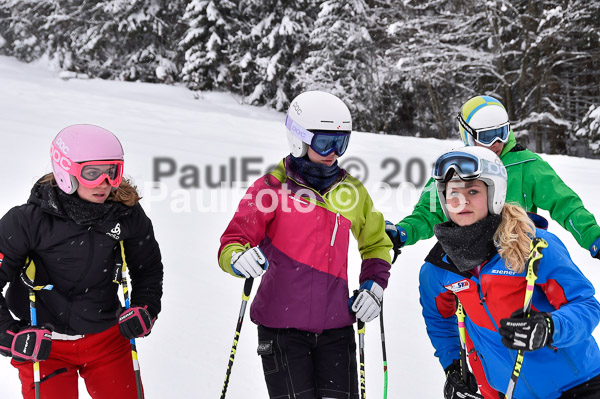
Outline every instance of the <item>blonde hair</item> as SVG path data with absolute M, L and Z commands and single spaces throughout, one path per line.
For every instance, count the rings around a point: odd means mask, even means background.
M 507 268 L 517 273 L 521 273 L 525 267 L 525 262 L 528 256 L 530 248 L 530 243 L 535 235 L 535 226 L 523 208 L 517 204 L 505 204 L 501 213 L 502 221 L 495 233 L 493 238 L 496 246 L 499 247 L 498 253 L 505 262 Z
M 121 183 L 116 190 L 111 190 L 111 191 L 107 199 L 113 201 L 121 203 L 127 206 L 133 206 L 142 199 L 137 192 L 137 186 L 132 184 L 130 180 L 124 177 Z M 40 179 L 39 183 L 50 183 L 51 186 L 56 187 L 57 185 L 55 178 L 53 173 L 48 173 Z

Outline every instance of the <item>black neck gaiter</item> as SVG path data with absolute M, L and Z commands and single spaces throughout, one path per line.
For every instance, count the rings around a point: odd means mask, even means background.
M 340 170 L 337 160 L 333 165 L 329 166 L 312 162 L 307 157 L 299 158 L 289 156 L 293 167 L 304 180 L 312 187 L 321 192 L 335 183 L 339 176 Z
M 492 257 L 497 251 L 496 247 L 493 240 L 493 236 L 502 221 L 501 215 L 488 215 L 487 217 L 471 225 L 461 227 L 450 221 L 445 222 L 434 226 L 434 233 L 445 252 L 461 272 L 466 272 L 480 265 L 485 261 Z

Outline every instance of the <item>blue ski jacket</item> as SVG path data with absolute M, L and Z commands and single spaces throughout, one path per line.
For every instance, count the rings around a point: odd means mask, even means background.
M 469 272 L 461 273 L 444 252 L 438 242 L 428 256 L 420 272 L 420 299 L 428 334 L 443 368 L 448 367 L 454 359 L 460 359 L 460 343 L 456 315 L 456 296 L 463 305 L 466 315 L 465 326 L 480 359 L 490 386 L 500 392 L 506 391 L 518 351 L 509 349 L 503 345 L 498 330 L 501 319 L 509 317 L 516 310 L 523 307 L 526 284 L 526 270 L 518 274 L 508 269 L 504 261 L 497 253 L 482 266 L 478 278 Z M 532 310 L 551 313 L 554 326 L 552 348 L 547 347 L 531 352 L 526 352 L 520 374 L 513 397 L 517 399 L 530 398 L 558 398 L 565 391 L 583 383 L 600 374 L 600 351 L 592 333 L 600 320 L 600 305 L 594 297 L 594 287 L 572 261 L 563 243 L 551 233 L 538 229 L 536 235 L 546 240 L 549 245 L 543 250 L 532 301 Z

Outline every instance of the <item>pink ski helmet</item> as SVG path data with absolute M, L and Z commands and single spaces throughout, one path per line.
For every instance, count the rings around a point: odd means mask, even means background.
M 118 187 L 122 179 L 124 154 L 120 141 L 114 134 L 107 130 L 95 125 L 79 124 L 67 127 L 60 131 L 51 144 L 51 159 L 54 177 L 60 189 L 69 194 L 73 194 L 77 189 L 80 179 L 82 163 L 92 161 L 119 161 L 117 172 L 108 182 L 114 187 Z

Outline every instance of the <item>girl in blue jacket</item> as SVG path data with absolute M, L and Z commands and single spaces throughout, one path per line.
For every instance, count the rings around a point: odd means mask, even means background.
M 600 320 L 600 305 L 594 297 L 594 288 L 572 261 L 563 243 L 551 233 L 536 228 L 526 212 L 519 206 L 505 203 L 507 175 L 501 160 L 492 152 L 482 147 L 466 147 L 443 155 L 436 161 L 434 176 L 443 209 L 449 221 L 435 226 L 434 232 L 439 241 L 427 257 L 420 273 L 420 294 L 427 331 L 447 378 L 444 390 L 444 398 L 481 398 L 475 378 L 470 372 L 462 376 L 460 361 L 460 339 L 456 313 L 458 303 L 462 304 L 466 317 L 464 322 L 471 363 L 480 382 L 501 393 L 507 392 L 518 350 L 524 351 L 524 359 L 512 398 L 600 398 L 600 349 L 591 334 Z M 523 311 L 526 286 L 526 263 L 532 237 L 544 238 L 549 246 L 543 250 L 533 294 L 529 318 Z M 483 397 L 499 397 L 489 395 L 482 389 Z

